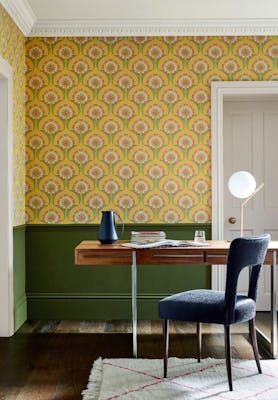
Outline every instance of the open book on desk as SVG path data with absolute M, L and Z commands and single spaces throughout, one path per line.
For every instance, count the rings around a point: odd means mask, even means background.
M 121 246 L 138 249 L 158 248 L 161 247 L 205 247 L 210 246 L 209 243 L 204 242 L 204 243 L 197 242 L 193 241 L 183 240 L 178 240 L 165 239 L 150 243 L 144 243 L 142 244 L 134 242 L 129 242 L 121 244 Z

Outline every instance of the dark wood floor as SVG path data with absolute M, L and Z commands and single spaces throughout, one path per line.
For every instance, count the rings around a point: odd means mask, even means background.
M 125 357 L 132 357 L 132 347 L 131 324 L 126 321 L 98 321 L 94 322 L 82 321 L 28 321 L 12 338 L 0 338 L 0 400 L 81 400 L 81 392 L 86 387 L 90 370 L 94 360 L 100 356 L 104 358 Z M 138 328 L 138 344 L 139 358 L 162 358 L 162 345 L 161 324 L 155 321 L 140 321 Z M 191 324 L 172 323 L 170 331 L 170 356 L 185 357 L 195 357 L 195 326 Z M 223 327 L 215 325 L 203 325 L 203 357 L 224 358 L 223 338 Z M 252 352 L 248 342 L 247 325 L 233 326 L 232 346 L 233 358 L 253 358 Z

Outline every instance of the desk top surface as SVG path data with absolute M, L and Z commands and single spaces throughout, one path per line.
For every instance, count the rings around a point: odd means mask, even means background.
M 143 251 L 150 250 L 152 251 L 157 250 L 161 250 L 161 247 L 154 248 L 148 249 L 135 249 L 121 246 L 122 243 L 130 242 L 128 241 L 118 241 L 113 244 L 102 244 L 97 240 L 83 240 L 75 249 L 78 251 L 87 250 L 108 251 L 108 250 L 128 252 L 135 251 Z M 226 240 L 207 240 L 206 242 L 210 246 L 193 246 L 171 247 L 163 247 L 163 249 L 167 248 L 168 250 L 172 249 L 173 251 L 177 249 L 201 251 L 226 250 L 228 250 L 231 242 Z M 278 241 L 271 241 L 269 244 L 268 250 L 278 250 Z
M 75 264 L 78 265 L 130 265 L 132 262 L 132 253 L 136 251 L 136 257 L 138 264 L 189 264 L 200 264 L 204 265 L 219 264 L 226 264 L 229 249 L 231 241 L 206 241 L 210 246 L 163 247 L 137 249 L 121 246 L 121 244 L 128 241 L 118 241 L 114 244 L 102 244 L 98 241 L 94 240 L 87 240 L 81 242 L 75 249 Z M 266 265 L 273 264 L 274 251 L 277 251 L 275 265 L 278 261 L 278 241 L 272 241 L 269 245 L 265 260 Z

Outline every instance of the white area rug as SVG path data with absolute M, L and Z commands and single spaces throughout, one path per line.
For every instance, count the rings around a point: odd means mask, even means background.
M 194 359 L 185 359 L 169 358 L 168 378 L 163 380 L 163 360 L 145 359 L 98 359 L 94 363 L 89 380 L 88 387 L 83 393 L 83 400 L 185 400 L 213 400 L 217 399 L 236 400 L 278 400 L 278 360 L 265 360 L 261 362 L 263 374 L 258 374 L 255 361 L 251 360 L 233 360 L 232 368 L 234 392 L 229 392 L 227 380 L 225 360 L 205 359 L 199 363 Z

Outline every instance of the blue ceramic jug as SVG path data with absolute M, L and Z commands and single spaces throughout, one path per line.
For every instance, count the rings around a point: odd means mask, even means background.
M 114 214 L 116 214 L 114 211 L 108 210 L 110 211 L 102 211 L 102 216 L 99 233 L 98 237 L 99 241 L 103 244 L 111 244 L 117 241 L 118 239 L 118 235 L 116 227 L 115 219 Z M 121 236 L 122 236 L 124 229 L 124 225 L 121 219 L 118 214 L 117 215 L 122 223 L 122 227 Z

